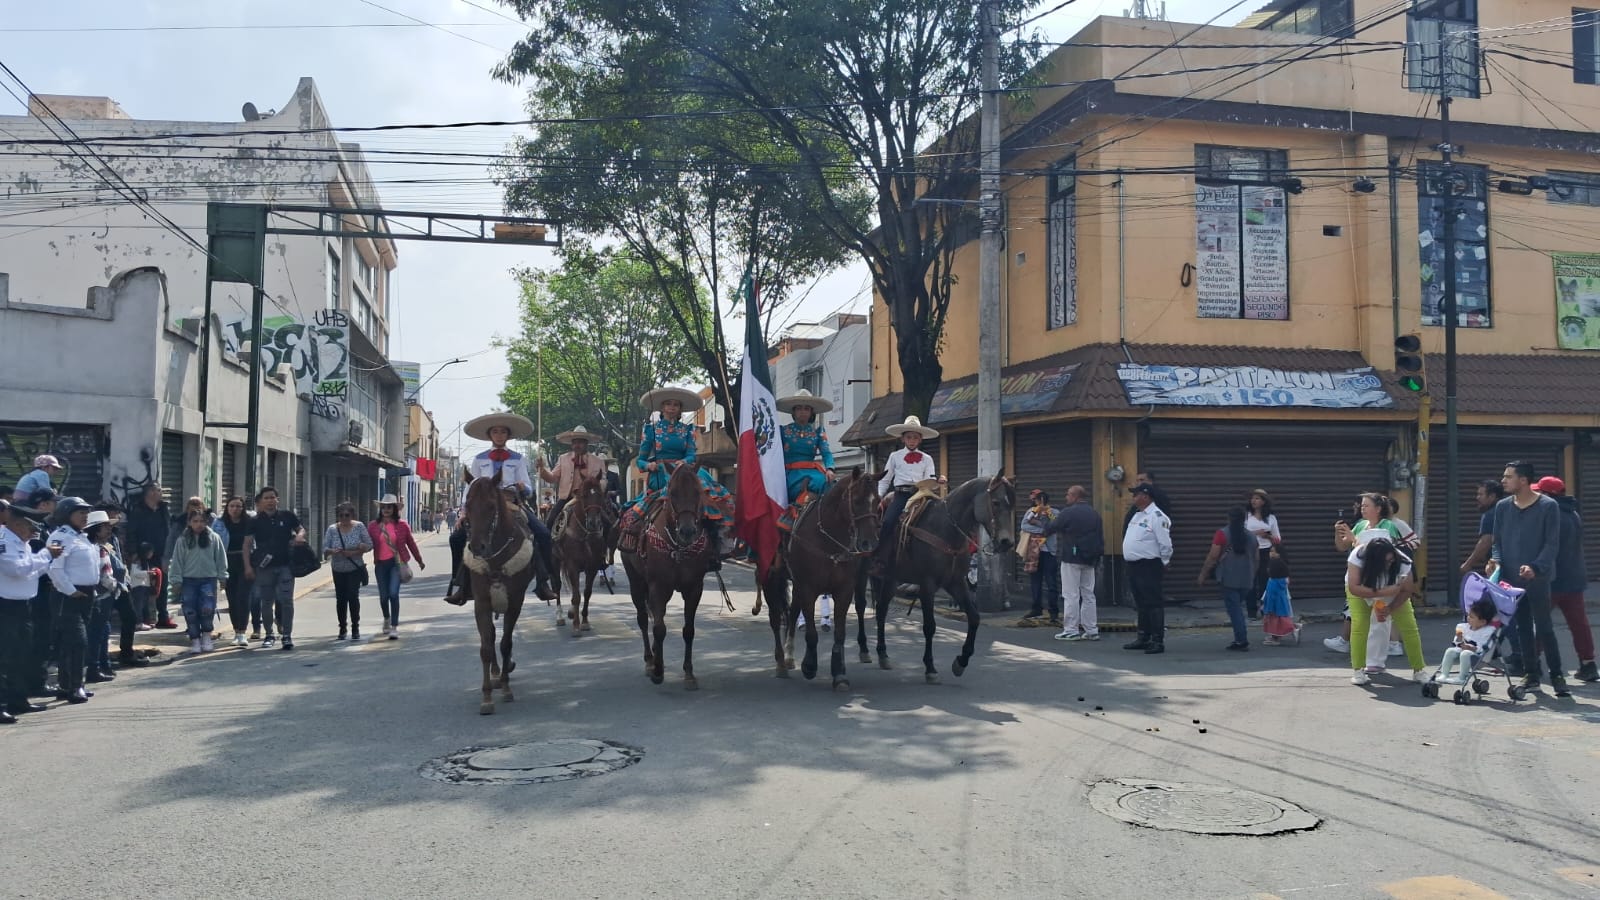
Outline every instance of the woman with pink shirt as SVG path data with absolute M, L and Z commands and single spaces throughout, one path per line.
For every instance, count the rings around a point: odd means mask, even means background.
M 420 569 L 426 568 L 408 523 L 399 516 L 399 499 L 392 493 L 383 496 L 379 502 L 379 517 L 368 525 L 374 554 L 374 579 L 377 584 L 384 621 L 383 632 L 392 640 L 398 639 L 398 609 L 400 586 L 400 565 L 414 563 Z

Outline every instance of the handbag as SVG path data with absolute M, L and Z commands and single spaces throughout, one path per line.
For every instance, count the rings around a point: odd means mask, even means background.
M 148 569 L 144 566 L 136 563 L 128 568 L 127 581 L 130 588 L 149 587 L 151 583 L 151 577 Z
M 394 546 L 387 533 L 380 523 L 379 528 L 379 534 L 398 563 L 398 572 L 400 584 L 410 583 L 414 579 L 414 574 L 408 562 L 404 560 Z
M 308 544 L 303 542 L 291 544 L 289 565 L 293 577 L 298 578 L 306 577 L 321 568 L 321 562 L 316 553 Z

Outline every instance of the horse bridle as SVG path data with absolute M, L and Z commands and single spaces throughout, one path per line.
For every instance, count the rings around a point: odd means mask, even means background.
M 842 542 L 828 531 L 821 518 L 820 508 L 826 499 L 825 493 L 817 502 L 806 508 L 795 524 L 795 532 L 799 531 L 800 526 L 813 508 L 817 509 L 819 518 L 818 533 L 841 551 L 830 556 L 829 560 L 836 565 L 851 559 L 862 558 L 871 555 L 877 551 L 859 551 L 854 549 L 861 532 L 859 524 L 864 519 L 880 520 L 876 503 L 868 503 L 868 512 L 852 517 L 848 543 Z M 852 499 L 857 486 L 852 486 L 847 493 L 847 502 Z
M 497 489 L 494 499 L 495 503 L 493 514 L 487 532 L 484 537 L 486 546 L 491 542 L 498 528 L 500 520 L 500 514 L 506 503 L 505 497 L 500 496 L 500 490 Z M 518 536 L 514 528 L 502 544 L 479 557 L 486 561 L 491 560 L 510 547 Z
M 997 552 L 994 542 L 999 518 L 994 496 L 1008 485 L 1003 477 L 995 476 L 985 488 L 985 498 L 989 511 L 987 521 L 981 523 L 988 533 L 990 540 L 984 552 L 989 553 Z M 969 542 L 976 543 L 968 536 Z

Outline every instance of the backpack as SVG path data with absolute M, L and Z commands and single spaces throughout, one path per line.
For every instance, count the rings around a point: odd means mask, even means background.
M 1098 528 L 1081 536 L 1072 549 L 1072 556 L 1075 563 L 1083 565 L 1096 565 L 1105 551 L 1105 545 L 1102 530 Z

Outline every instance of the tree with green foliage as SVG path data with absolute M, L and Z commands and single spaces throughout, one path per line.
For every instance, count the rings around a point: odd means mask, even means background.
M 506 80 L 530 79 L 535 120 L 565 107 L 570 125 L 539 126 L 626 132 L 632 141 L 607 142 L 624 153 L 528 147 L 523 161 L 576 182 L 609 178 L 619 171 L 698 173 L 713 162 L 765 173 L 792 188 L 787 208 L 866 261 L 894 331 L 908 412 L 926 415 L 943 373 L 938 357 L 954 280 L 951 265 L 956 248 L 976 234 L 972 207 L 962 202 L 976 190 L 980 55 L 979 4 L 969 0 L 668 0 L 504 0 L 532 26 L 496 74 Z M 656 145 L 654 136 L 707 125 L 728 139 L 699 143 L 706 155 L 691 155 L 672 142 Z M 1037 43 L 1016 42 L 1002 48 L 1002 77 L 1020 78 L 1037 56 Z M 1014 21 L 1035 4 L 1025 0 L 999 0 L 1000 21 Z M 859 216 L 863 191 L 874 217 Z M 570 106 L 540 102 L 563 97 Z
M 676 337 L 678 329 L 648 264 L 615 251 L 595 251 L 580 244 L 570 244 L 563 250 L 561 267 L 551 271 L 520 270 L 515 274 L 522 286 L 519 336 L 503 342 L 511 367 L 499 399 L 509 410 L 533 419 L 537 414 L 542 385 L 544 436 L 548 438 L 580 424 L 595 432 L 623 470 L 637 456 L 641 395 L 658 385 L 689 378 L 697 368 L 696 355 Z M 693 305 L 680 299 L 675 304 L 683 308 Z

